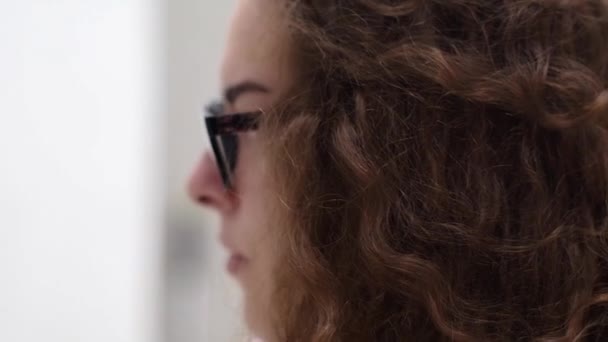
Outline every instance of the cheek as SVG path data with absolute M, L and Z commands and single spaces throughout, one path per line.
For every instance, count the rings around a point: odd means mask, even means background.
M 236 189 L 241 197 L 251 197 L 263 190 L 262 183 L 265 183 L 265 172 L 263 153 L 259 143 L 256 138 L 256 133 L 243 133 L 238 136 L 238 149 L 236 169 L 234 171 Z
M 243 134 L 239 140 L 239 153 L 237 166 L 235 172 L 235 183 L 239 198 L 238 215 L 241 225 L 239 233 L 245 241 L 241 242 L 251 247 L 267 244 L 266 240 L 270 232 L 271 222 L 269 206 L 269 196 L 270 190 L 267 185 L 268 183 L 267 179 L 268 175 L 265 168 L 264 155 L 259 147 L 254 134 Z M 249 250 L 258 254 L 257 250 Z
M 274 263 L 276 255 L 276 239 L 277 233 L 270 206 L 271 198 L 266 179 L 267 175 L 263 168 L 263 161 L 260 153 L 250 153 L 243 160 L 247 162 L 243 164 L 243 173 L 239 175 L 243 181 L 242 191 L 240 195 L 239 219 L 240 223 L 239 228 L 240 241 L 246 249 L 251 259 L 253 269 L 257 278 L 262 277 L 269 277 L 269 273 Z
M 267 185 L 267 173 L 265 169 L 263 156 L 252 136 L 244 135 L 241 140 L 241 146 L 238 165 L 235 174 L 240 201 L 238 214 L 240 223 L 237 228 L 238 239 L 250 258 L 249 270 L 243 276 L 241 284 L 244 292 L 244 300 L 245 318 L 248 326 L 257 335 L 268 338 L 272 330 L 270 317 L 271 299 L 274 288 L 273 271 L 277 261 L 277 235 L 276 226 L 273 222 L 269 196 L 271 192 Z

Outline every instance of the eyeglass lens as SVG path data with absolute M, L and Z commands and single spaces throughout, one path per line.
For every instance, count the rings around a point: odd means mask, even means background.
M 235 170 L 238 157 L 238 138 L 236 135 L 228 134 L 221 134 L 214 137 L 218 148 L 216 158 L 225 186 L 230 187 L 234 170 Z

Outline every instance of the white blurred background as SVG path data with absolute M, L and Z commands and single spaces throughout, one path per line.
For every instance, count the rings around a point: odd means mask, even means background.
M 217 94 L 217 72 L 232 0 L 0 0 L 0 342 L 159 342 L 242 341 L 245 335 L 240 325 L 239 291 L 223 274 L 223 255 L 215 243 L 215 217 L 189 203 L 184 190 L 189 171 L 207 142 L 202 130 L 200 111 L 205 102 Z

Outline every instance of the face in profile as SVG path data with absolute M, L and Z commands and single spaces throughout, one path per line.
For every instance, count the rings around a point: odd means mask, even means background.
M 268 320 L 269 298 L 272 292 L 272 273 L 277 248 L 274 236 L 277 230 L 269 216 L 268 186 L 264 152 L 254 128 L 240 131 L 232 137 L 231 146 L 219 146 L 229 153 L 233 165 L 221 164 L 210 150 L 205 152 L 195 169 L 189 183 L 190 196 L 200 205 L 215 210 L 221 217 L 220 240 L 229 253 L 226 270 L 236 278 L 244 291 L 246 321 L 254 333 L 267 336 L 270 329 Z M 293 82 L 290 71 L 287 37 L 281 33 L 281 19 L 278 6 L 270 0 L 241 0 L 238 4 L 231 23 L 221 73 L 221 84 L 224 96 L 221 108 L 216 109 L 216 116 L 228 116 L 239 113 L 263 112 L 271 107 Z M 225 166 L 226 174 L 222 175 L 221 166 Z M 231 184 L 226 184 L 228 176 Z
M 268 341 L 452 341 L 541 340 L 546 341 L 607 340 L 606 307 L 608 303 L 606 235 L 608 228 L 608 128 L 607 7 L 604 0 L 570 1 L 384 1 L 302 1 L 240 0 L 231 25 L 221 73 L 224 100 L 206 121 L 213 151 L 204 153 L 190 180 L 190 194 L 196 202 L 217 212 L 221 218 L 220 240 L 230 254 L 226 267 L 244 289 L 246 320 L 253 333 Z M 265 119 L 263 129 L 257 131 L 254 117 Z

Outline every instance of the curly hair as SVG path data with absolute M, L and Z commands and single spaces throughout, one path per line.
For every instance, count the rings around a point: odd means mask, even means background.
M 268 142 L 280 216 L 283 246 L 274 299 L 277 333 L 284 341 L 607 341 L 608 331 L 608 2 L 599 0 L 284 0 L 299 80 L 275 111 L 269 112 L 262 129 Z

